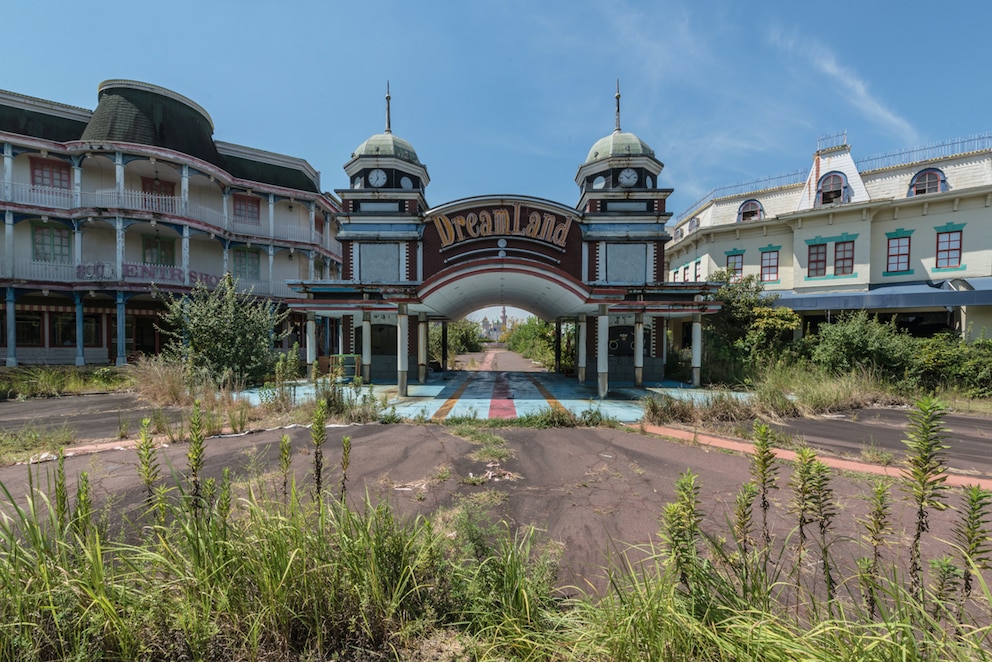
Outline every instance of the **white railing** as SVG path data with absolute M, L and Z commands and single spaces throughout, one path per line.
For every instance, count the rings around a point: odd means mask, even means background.
M 275 238 L 286 239 L 296 241 L 309 243 L 313 241 L 309 227 L 302 227 L 298 225 L 282 225 L 276 224 L 275 229 Z
M 27 280 L 50 281 L 65 283 L 75 281 L 76 266 L 71 263 L 61 263 L 30 260 L 24 260 L 15 262 L 14 278 Z
M 72 191 L 68 189 L 56 188 L 45 186 L 38 186 L 22 183 L 12 183 L 12 202 L 50 208 L 69 209 L 73 207 Z
M 188 203 L 188 213 L 189 217 L 205 222 L 218 228 L 224 228 L 224 212 L 221 210 L 214 209 L 192 201 Z
M 264 237 L 268 237 L 268 225 L 256 224 L 250 224 L 235 222 L 231 222 L 231 230 L 236 233 Z

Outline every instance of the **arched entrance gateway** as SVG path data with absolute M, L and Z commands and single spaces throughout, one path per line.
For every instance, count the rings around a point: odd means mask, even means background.
M 429 208 L 423 195 L 430 178 L 412 146 L 391 132 L 387 92 L 386 130 L 361 143 L 345 166 L 351 188 L 338 190 L 343 210 L 339 216 L 343 263 L 341 280 L 297 281 L 289 284 L 309 298 L 292 307 L 308 312 L 308 364 L 316 360 L 315 329 L 319 318 L 337 318 L 341 352 L 360 354 L 364 379 L 396 383 L 405 397 L 409 380 L 427 380 L 427 338 L 429 322 L 455 320 L 489 304 L 523 308 L 548 321 L 576 323 L 576 379 L 596 379 L 600 398 L 606 395 L 610 378 L 641 384 L 663 378 L 668 325 L 673 321 L 691 322 L 693 381 L 698 385 L 701 350 L 700 315 L 716 311 L 720 305 L 702 300 L 712 286 L 705 283 L 664 282 L 667 211 L 664 204 L 672 189 L 657 188 L 657 177 L 664 166 L 635 134 L 620 131 L 618 92 L 615 132 L 595 143 L 574 178 L 581 191 L 575 208 L 539 198 L 512 195 L 478 196 Z

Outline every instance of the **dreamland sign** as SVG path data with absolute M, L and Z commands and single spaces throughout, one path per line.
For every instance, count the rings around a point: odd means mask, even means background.
M 511 207 L 505 206 L 498 206 L 475 208 L 469 211 L 452 214 L 437 214 L 431 218 L 440 239 L 442 249 L 473 239 L 498 238 L 524 238 L 544 242 L 564 249 L 573 218 L 541 210 L 523 208 L 519 203 Z

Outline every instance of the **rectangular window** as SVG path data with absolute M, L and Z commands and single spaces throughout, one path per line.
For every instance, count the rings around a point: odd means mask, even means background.
M 808 257 L 808 277 L 821 277 L 826 275 L 826 244 L 814 244 L 809 246 Z
M 848 275 L 853 274 L 854 256 L 854 241 L 847 241 L 845 242 L 837 242 L 835 246 L 834 271 L 834 275 Z
M 49 334 L 50 338 L 50 347 L 71 346 L 75 346 L 76 342 L 75 333 L 76 329 L 75 322 L 75 315 L 71 313 L 50 313 L 50 320 Z
M 676 282 L 680 282 L 680 276 L 681 272 L 678 268 L 673 271 L 673 281 Z
M 258 198 L 245 195 L 235 195 L 233 198 L 233 219 L 235 223 L 247 225 L 260 226 L 260 202 Z
M 17 346 L 41 346 L 43 341 L 42 332 L 42 313 L 19 312 L 16 315 L 16 342 Z
M 909 271 L 910 241 L 910 237 L 888 238 L 887 251 L 887 272 L 900 272 Z
M 738 282 L 741 280 L 743 273 L 743 254 L 727 255 L 726 267 L 731 276 L 731 282 Z
M 683 272 L 682 274 L 684 283 L 685 282 L 689 282 L 689 269 L 690 269 L 689 265 L 685 265 L 683 268 Z
M 696 261 L 694 268 L 694 280 L 698 283 L 701 279 L 701 261 Z
M 260 252 L 256 250 L 246 249 L 234 249 L 233 254 L 233 275 L 238 278 L 252 281 L 256 281 L 260 280 Z
M 937 245 L 936 268 L 952 268 L 961 266 L 961 253 L 962 231 L 952 231 L 950 232 L 941 232 L 937 234 Z
M 161 239 L 160 237 L 144 236 L 142 239 L 142 259 L 144 264 L 149 264 L 171 266 L 175 266 L 175 241 L 172 239 Z
M 761 282 L 777 281 L 779 278 L 778 274 L 779 258 L 779 251 L 765 251 L 761 253 Z
M 67 228 L 48 225 L 37 225 L 32 228 L 33 260 L 45 262 L 66 263 L 71 263 L 71 234 Z
M 102 320 L 100 314 L 84 314 L 83 321 L 83 336 L 84 346 L 91 347 L 102 347 Z
M 31 163 L 32 185 L 67 190 L 70 188 L 70 169 L 68 165 L 62 161 L 32 158 Z

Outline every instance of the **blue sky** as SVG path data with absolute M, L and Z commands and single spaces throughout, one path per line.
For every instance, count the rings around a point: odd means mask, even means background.
M 348 185 L 341 167 L 359 143 L 383 129 L 386 80 L 391 81 L 393 133 L 411 141 L 432 176 L 426 199 L 433 205 L 478 194 L 530 194 L 573 205 L 579 197 L 573 176 L 594 142 L 614 129 L 614 81 L 621 79 L 622 127 L 649 143 L 666 166 L 658 185 L 674 188 L 668 208 L 677 215 L 712 188 L 808 168 L 819 136 L 846 130 L 856 158 L 992 130 L 992 89 L 987 31 L 992 22 L 992 4 L 981 2 L 742 2 L 730 0 L 546 0 L 473 1 L 469 2 L 186 0 L 164 3 L 102 1 L 45 3 L 10 0 L 5 12 L 5 65 L 0 72 L 0 89 L 93 109 L 100 81 L 123 77 L 165 86 L 198 102 L 214 118 L 216 139 L 303 157 L 321 172 L 325 191 Z

